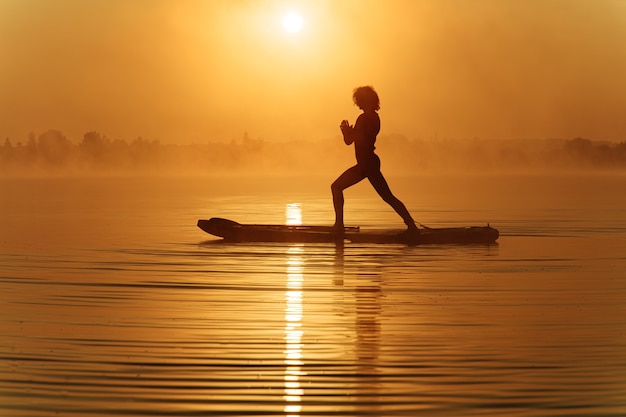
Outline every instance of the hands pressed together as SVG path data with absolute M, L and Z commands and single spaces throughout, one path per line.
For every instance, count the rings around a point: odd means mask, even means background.
M 345 134 L 350 132 L 353 128 L 353 126 L 349 124 L 348 120 L 342 120 L 342 121 L 340 125 L 341 132 Z

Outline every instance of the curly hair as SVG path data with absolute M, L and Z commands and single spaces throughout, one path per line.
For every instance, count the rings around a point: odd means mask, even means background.
M 353 94 L 353 100 L 356 105 L 361 108 L 372 108 L 372 106 L 374 110 L 380 110 L 380 101 L 378 95 L 372 86 L 361 86 L 354 89 Z

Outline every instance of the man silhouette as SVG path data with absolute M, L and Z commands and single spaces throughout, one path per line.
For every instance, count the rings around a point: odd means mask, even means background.
M 378 95 L 372 86 L 362 86 L 356 88 L 353 93 L 353 101 L 363 112 L 357 119 L 353 127 L 347 120 L 343 120 L 340 125 L 344 141 L 346 145 L 354 144 L 357 164 L 343 172 L 331 185 L 335 215 L 335 221 L 334 228 L 339 232 L 343 232 L 344 228 L 343 210 L 344 206 L 343 190 L 344 190 L 367 178 L 380 196 L 386 202 L 400 215 L 407 226 L 407 233 L 419 234 L 419 230 L 410 214 L 403 203 L 393 195 L 380 169 L 380 158 L 374 153 L 376 138 L 380 130 L 380 119 L 377 112 L 380 108 L 380 103 Z

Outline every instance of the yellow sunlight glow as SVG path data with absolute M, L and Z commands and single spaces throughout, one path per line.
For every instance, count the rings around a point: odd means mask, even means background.
M 302 28 L 303 24 L 303 20 L 299 13 L 294 12 L 290 12 L 284 16 L 283 21 L 283 25 L 284 29 L 288 32 L 293 33 L 299 32 Z

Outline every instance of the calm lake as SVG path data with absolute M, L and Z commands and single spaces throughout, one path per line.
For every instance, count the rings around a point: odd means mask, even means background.
M 287 216 L 300 216 L 305 224 L 330 224 L 334 220 L 329 185 L 333 178 L 184 178 L 0 179 L 0 416 L 441 416 L 626 416 L 626 177 L 622 175 L 389 177 L 390 186 L 419 222 L 434 227 L 490 224 L 502 232 L 497 246 L 320 244 L 225 244 L 196 228 L 197 219 L 219 216 L 246 223 L 284 223 Z M 346 224 L 370 228 L 402 228 L 401 220 L 364 182 L 346 192 Z

